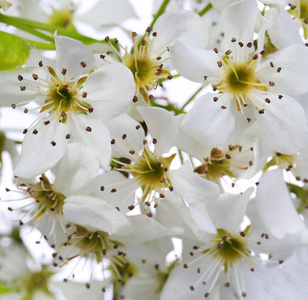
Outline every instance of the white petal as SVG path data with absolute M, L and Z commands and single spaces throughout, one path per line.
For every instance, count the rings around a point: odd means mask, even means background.
M 87 115 L 79 114 L 71 116 L 67 122 L 71 133 L 71 142 L 75 142 L 80 143 L 92 149 L 96 155 L 97 159 L 98 159 L 101 166 L 105 169 L 109 170 L 109 164 L 111 156 L 111 140 L 109 131 L 102 121 L 94 118 L 89 114 Z
M 222 228 L 230 232 L 230 233 L 234 233 L 238 232 L 243 221 L 246 213 L 246 208 L 250 197 L 254 189 L 250 188 L 242 194 L 233 194 L 229 193 L 221 194 L 217 202 L 212 205 L 208 207 L 209 213 L 214 221 L 216 228 Z
M 99 164 L 93 151 L 89 148 L 84 145 L 76 143 L 69 144 L 66 152 L 60 161 L 57 165 L 55 171 L 56 178 L 53 185 L 56 190 L 67 196 L 74 194 L 86 194 L 93 189 L 94 180 L 98 173 L 99 168 Z
M 208 76 L 206 83 L 207 82 L 211 82 L 211 77 L 217 77 L 218 71 L 218 67 L 217 62 L 221 59 L 214 51 L 210 50 L 204 50 L 196 48 L 186 46 L 177 40 L 170 48 L 170 57 L 172 64 L 175 68 L 179 74 L 190 80 L 203 83 L 204 82 L 204 76 Z
M 29 129 L 25 136 L 22 146 L 21 158 L 15 169 L 15 175 L 20 177 L 27 178 L 33 177 L 41 174 L 54 166 L 59 161 L 66 151 L 68 140 L 64 137 L 69 133 L 66 124 L 60 123 L 55 117 L 47 126 L 43 123 L 49 119 L 47 118 L 43 118 Z M 32 133 L 36 128 L 37 134 Z
M 0 72 L 0 91 L 1 89 L 0 98 L 0 106 L 10 106 L 13 104 L 17 104 L 21 102 L 31 101 L 31 100 L 35 101 L 36 98 L 42 98 L 38 91 L 27 88 L 30 84 L 26 80 L 32 80 L 34 85 L 35 85 L 32 75 L 33 73 L 38 74 L 39 68 L 23 68 L 11 71 L 4 71 Z M 19 82 L 18 77 L 20 74 L 24 79 Z M 27 89 L 22 90 L 24 86 Z M 46 72 L 44 72 L 45 76 L 46 78 Z
M 220 193 L 220 189 L 218 185 L 214 183 L 202 178 L 194 173 L 189 161 L 185 161 L 185 162 L 181 167 L 176 170 L 172 170 L 169 172 L 169 176 L 171 183 L 174 188 L 173 192 L 183 197 L 188 203 L 192 205 L 198 203 L 204 203 L 207 205 L 213 204 L 218 198 Z
M 91 193 L 92 196 L 103 199 L 115 207 L 118 207 L 122 213 L 126 213 L 129 211 L 128 206 L 133 205 L 135 201 L 135 192 L 139 187 L 138 182 L 134 179 L 129 179 L 119 172 L 115 171 L 110 171 L 102 174 L 97 177 L 97 185 L 95 189 Z M 111 192 L 115 190 L 115 188 L 116 192 Z
M 94 110 L 93 115 L 104 120 L 108 120 L 126 112 L 133 98 L 135 91 L 135 85 L 132 73 L 129 69 L 122 64 L 118 63 L 114 64 L 104 65 L 93 72 L 87 80 L 83 89 L 87 94 L 87 101 L 93 106 Z
M 56 50 L 57 56 L 56 60 L 58 73 L 60 74 L 63 68 L 67 70 L 66 75 L 67 78 L 71 79 L 86 73 L 93 67 L 95 60 L 90 48 L 80 42 L 70 38 L 63 36 L 59 36 L 55 35 Z M 85 69 L 80 65 L 83 61 L 86 65 Z
M 259 12 L 256 0 L 244 0 L 232 4 L 222 11 L 221 18 L 225 33 L 224 38 L 229 42 L 232 38 L 236 38 L 238 42 L 240 41 L 245 45 L 249 42 L 253 42 L 253 37 L 254 31 L 257 21 L 257 17 Z
M 286 95 L 285 94 L 281 100 L 276 96 L 268 94 L 264 94 L 261 98 L 255 99 L 259 108 L 264 107 L 264 114 L 255 113 L 261 133 L 262 137 L 272 150 L 285 154 L 293 155 L 308 145 L 308 131 L 307 122 L 304 111 L 300 104 L 292 98 Z M 267 105 L 264 100 L 265 98 L 269 98 L 271 102 Z
M 262 81 L 266 82 L 273 81 L 276 85 L 272 87 L 269 87 L 269 91 L 274 92 L 281 93 L 281 94 L 285 93 L 292 96 L 308 93 L 308 49 L 303 45 L 298 44 L 294 44 L 276 52 L 270 55 L 260 64 L 260 68 L 265 66 L 269 66 L 270 61 L 271 63 L 272 61 L 275 67 L 273 70 L 274 71 L 279 67 L 281 67 L 281 71 L 272 73 L 267 76 L 262 77 Z
M 148 217 L 144 215 L 136 215 L 134 216 L 129 216 L 128 218 L 134 229 L 134 235 L 131 239 L 130 237 L 131 242 L 135 243 L 136 242 L 141 242 L 153 240 L 165 236 L 180 234 L 182 233 L 182 229 L 178 227 L 173 227 L 167 228 L 162 225 L 154 219 Z
M 212 234 L 216 234 L 217 232 L 214 222 L 209 213 L 207 208 L 204 203 L 200 203 L 190 206 L 190 209 L 191 215 L 194 220 L 201 230 L 206 233 Z
M 164 109 L 159 108 L 157 107 L 153 107 L 141 106 L 137 108 L 146 123 L 150 134 L 153 139 L 157 139 L 157 144 L 155 144 L 155 151 L 158 155 L 162 155 L 164 153 L 169 152 L 171 147 L 175 146 L 176 135 L 178 131 L 177 124 L 174 115 L 170 112 Z
M 228 105 L 226 109 L 221 109 L 221 102 L 223 102 L 223 96 L 215 103 L 212 98 L 218 95 L 209 93 L 200 97 L 188 113 L 181 124 L 181 128 L 184 132 L 193 137 L 199 142 L 207 147 L 211 146 L 216 147 L 222 144 L 226 141 L 233 129 L 235 123 L 234 118 L 230 110 L 230 105 Z
M 140 125 L 140 123 L 136 121 L 127 114 L 123 114 L 105 122 L 106 126 L 109 128 L 111 139 L 115 139 L 115 144 L 112 145 L 112 149 L 113 157 L 130 157 L 131 155 L 128 151 L 133 150 L 138 154 L 143 148 L 144 131 Z M 124 134 L 127 135 L 125 139 L 122 138 Z M 138 129 L 136 129 L 136 126 L 139 126 Z
M 111 25 L 113 26 L 121 23 L 127 19 L 132 18 L 137 18 L 136 14 L 132 6 L 129 1 L 125 0 L 107 0 L 103 1 L 99 1 L 92 9 L 85 13 L 81 15 L 78 19 L 84 21 L 93 25 L 97 27 L 101 27 Z
M 152 49 L 153 53 L 158 56 L 159 55 L 176 40 L 188 45 L 199 48 L 203 49 L 207 46 L 209 38 L 208 30 L 199 15 L 195 13 L 190 11 L 183 11 L 171 12 L 167 12 L 160 16 L 154 26 L 153 32 L 157 32 L 157 37 L 154 38 Z
M 279 49 L 281 49 L 296 43 L 301 44 L 303 43 L 301 38 L 299 34 L 299 28 L 295 21 L 288 12 L 282 9 L 278 11 L 275 7 L 265 12 L 265 17 L 269 19 L 271 24 L 267 30 L 271 40 L 274 45 Z
M 256 197 L 258 210 L 260 217 L 270 234 L 279 239 L 282 239 L 287 234 L 293 234 L 297 233 L 305 228 L 304 223 L 299 216 L 295 208 L 284 180 L 282 170 L 276 169 L 271 171 L 267 171 L 261 178 L 258 187 Z
M 65 199 L 65 203 L 63 207 L 63 214 L 66 220 L 74 224 L 82 226 L 86 228 L 91 231 L 101 230 L 101 231 L 119 235 L 121 236 L 126 235 L 132 232 L 132 227 L 126 217 L 122 213 L 118 212 L 116 208 L 103 200 L 89 196 L 71 196 Z

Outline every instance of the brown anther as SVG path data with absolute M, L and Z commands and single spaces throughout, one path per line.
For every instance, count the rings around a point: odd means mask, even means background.
M 10 207 L 8 207 L 9 212 L 10 211 L 12 211 L 14 210 Z
M 144 46 L 146 45 L 146 40 L 144 39 L 141 40 L 141 45 Z
M 135 153 L 135 151 L 133 150 L 129 150 L 129 153 L 132 155 L 136 154 Z
M 245 237 L 245 233 L 244 232 L 240 232 L 240 236 Z
M 208 292 L 204 294 L 205 299 L 206 298 L 210 295 L 209 294 Z
M 63 76 L 64 75 L 67 73 L 67 69 L 63 68 L 61 72 Z
M 241 47 L 243 47 L 245 45 L 241 42 L 240 42 L 237 44 Z
M 159 197 L 160 195 L 160 198 L 164 198 L 166 196 L 164 194 L 160 193 Z
M 125 134 L 123 134 L 122 137 L 123 140 L 127 138 L 127 135 Z
M 11 104 L 11 106 L 14 110 L 16 108 L 16 104 Z
M 246 46 L 249 48 L 253 47 L 252 46 L 252 43 L 250 42 L 248 42 Z
M 172 192 L 174 189 L 172 186 L 169 186 L 169 190 Z
M 209 76 L 204 76 L 204 80 L 206 80 L 208 77 Z
M 83 60 L 80 64 L 82 68 L 85 68 L 87 65 Z
M 225 53 L 227 55 L 229 55 L 233 52 L 231 50 L 227 50 Z
M 247 296 L 246 292 L 242 292 L 242 297 L 246 297 Z
M 264 111 L 266 110 L 262 109 L 258 111 L 260 115 L 261 114 L 264 114 Z
M 270 86 L 275 86 L 275 83 L 273 81 L 269 81 Z
M 277 70 L 278 73 L 280 73 L 282 69 L 281 67 L 278 67 Z
M 283 97 L 283 95 L 278 95 L 278 99 L 282 99 Z
M 105 59 L 106 56 L 102 54 L 100 56 L 101 59 Z
M 132 210 L 136 207 L 133 205 L 132 205 L 128 206 L 129 211 L 130 210 Z
M 86 129 L 86 131 L 91 132 L 92 130 L 93 129 L 89 126 L 87 126 Z
M 66 134 L 65 138 L 68 139 L 70 139 L 71 135 L 70 134 Z
M 249 166 L 252 166 L 253 165 L 253 161 L 249 161 Z
M 107 51 L 106 54 L 109 55 L 113 54 L 113 52 L 111 51 Z
M 186 264 L 183 265 L 184 268 L 188 268 L 188 265 Z
M 281 260 L 278 261 L 280 265 L 281 264 L 284 263 L 284 260 L 279 259 Z
M 153 138 L 153 144 L 157 144 L 157 139 L 155 138 Z
M 219 52 L 217 48 L 215 48 L 213 49 L 215 53 L 218 53 Z
M 50 124 L 50 121 L 48 120 L 43 122 L 45 126 L 46 125 Z
M 229 287 L 230 285 L 229 281 L 228 283 L 227 281 L 224 285 L 225 287 Z
M 138 131 L 141 127 L 141 125 L 138 125 L 135 127 Z
M 29 131 L 26 129 L 25 129 L 23 130 L 23 134 L 25 134 Z
M 86 98 L 87 96 L 87 92 L 83 92 L 82 94 L 82 98 Z
M 43 65 L 42 61 L 39 61 L 38 65 L 40 66 L 38 67 L 43 67 Z
M 23 80 L 23 76 L 22 75 L 18 75 L 18 80 L 21 81 Z
M 265 55 L 266 51 L 265 53 L 265 50 L 264 50 L 260 51 L 261 56 L 262 55 Z
M 114 187 L 112 190 L 111 188 L 111 193 L 113 193 L 117 192 L 117 191 Z
M 51 141 L 51 145 L 54 146 L 56 146 L 56 142 L 55 141 Z
M 148 100 L 153 100 L 154 98 L 154 97 L 151 93 L 148 98 L 150 99 Z
M 221 106 L 221 109 L 226 109 L 226 106 Z
M 36 130 L 35 128 L 32 133 L 35 134 L 39 133 L 38 132 L 37 128 Z
M 19 221 L 19 225 L 22 226 L 24 224 L 20 219 Z
M 157 32 L 153 32 L 152 35 L 154 37 L 158 36 L 157 35 Z
M 114 43 L 116 44 L 120 43 L 119 42 L 117 38 L 114 38 Z
M 232 38 L 231 41 L 232 42 L 236 42 L 236 38 Z
M 217 91 L 217 87 L 215 86 L 212 87 L 212 88 L 214 92 Z
M 174 77 L 172 75 L 168 75 L 167 78 L 168 79 L 170 80 Z
M 34 73 L 33 72 L 32 76 L 34 80 L 38 80 L 38 75 Z
M 153 216 L 151 212 L 149 212 L 148 211 L 147 216 L 151 218 Z
M 136 37 L 137 35 L 137 33 L 136 32 L 132 32 L 132 37 Z
M 24 110 L 24 113 L 28 113 L 28 109 L 26 107 Z
M 111 142 L 112 145 L 115 144 L 115 139 L 112 139 Z
M 258 58 L 258 54 L 254 54 L 252 58 L 253 60 L 257 60 Z
M 214 102 L 218 101 L 219 98 L 215 96 L 214 98 L 213 96 L 213 100 Z
M 231 159 L 231 155 L 227 153 L 225 156 L 227 159 Z
M 266 98 L 265 101 L 266 103 L 270 103 L 271 102 L 269 98 Z
M 217 64 L 219 68 L 222 67 L 222 62 L 221 61 L 217 61 Z
M 20 90 L 23 91 L 27 90 L 26 89 L 26 86 L 20 86 Z
M 194 286 L 191 286 L 189 287 L 191 291 L 194 291 Z
M 147 27 L 146 32 L 149 33 L 153 30 L 152 29 L 149 25 L 149 27 Z
M 90 284 L 89 283 L 85 283 L 87 284 L 85 285 L 88 290 L 90 288 Z
M 270 65 L 273 69 L 274 67 L 274 63 L 272 62 L 270 62 Z
M 64 118 L 66 114 L 65 111 L 61 111 L 61 117 Z

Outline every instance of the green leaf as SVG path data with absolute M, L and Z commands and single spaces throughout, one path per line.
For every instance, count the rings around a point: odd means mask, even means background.
M 26 60 L 29 56 L 31 47 L 29 45 L 25 40 L 21 38 L 5 32 L 0 31 L 0 70 L 7 70 L 16 68 L 18 66 L 23 65 Z

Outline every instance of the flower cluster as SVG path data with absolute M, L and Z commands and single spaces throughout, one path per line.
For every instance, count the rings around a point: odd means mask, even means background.
M 0 34 L 0 165 L 1 169 L 0 290 L 1 299 L 97 299 L 172 300 L 201 299 L 242 300 L 307 299 L 308 257 L 308 67 L 308 1 L 249 0 L 199 1 L 155 0 L 152 9 L 153 21 L 142 31 L 138 26 L 138 16 L 129 0 L 99 0 L 90 8 L 80 1 L 33 1 L 0 2 L 0 21 L 3 25 Z M 192 96 L 181 103 L 176 99 L 186 97 L 187 89 L 192 90 Z

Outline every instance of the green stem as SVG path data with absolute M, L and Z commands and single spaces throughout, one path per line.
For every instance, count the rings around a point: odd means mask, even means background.
M 38 49 L 47 50 L 55 50 L 56 48 L 55 44 L 53 43 L 47 43 L 39 42 L 31 40 L 26 39 L 27 43 L 31 46 L 29 47 Z
M 19 18 L 3 15 L 0 12 L 0 22 L 4 23 L 8 25 L 11 25 L 17 28 L 36 36 L 40 38 L 44 39 L 48 41 L 53 42 L 53 38 L 52 37 L 45 34 L 36 30 L 31 26 L 26 25 L 19 22 L 18 21 Z
M 179 148 L 178 151 L 181 162 L 182 166 L 184 164 L 184 160 L 182 152 Z
M 205 14 L 213 8 L 213 6 L 210 2 L 208 5 L 201 10 L 198 14 L 201 16 L 205 15 Z
M 150 26 L 152 29 L 154 25 L 159 17 L 164 13 L 166 8 L 168 5 L 170 1 L 171 0 L 164 0 L 154 17 L 150 25 Z M 146 34 L 144 34 L 142 38 L 140 40 L 138 44 L 140 46 L 142 40 L 145 38 Z
M 186 112 L 184 110 L 185 108 L 197 95 L 204 87 L 205 86 L 201 86 L 187 101 L 183 106 L 179 109 L 178 114 Z
M 99 42 L 98 40 L 82 35 L 75 31 L 67 30 L 60 27 L 55 26 L 27 19 L 16 17 L 4 15 L 0 14 L 0 22 L 2 22 L 6 24 L 14 26 L 25 31 L 30 32 L 26 29 L 31 28 L 34 30 L 34 28 L 42 30 L 53 33 L 56 31 L 60 35 L 66 36 L 82 41 L 86 43 L 92 43 Z M 36 33 L 43 34 L 35 30 L 32 34 L 36 35 L 45 39 L 49 41 L 53 41 L 52 37 L 46 36 L 48 35 L 40 36 Z

